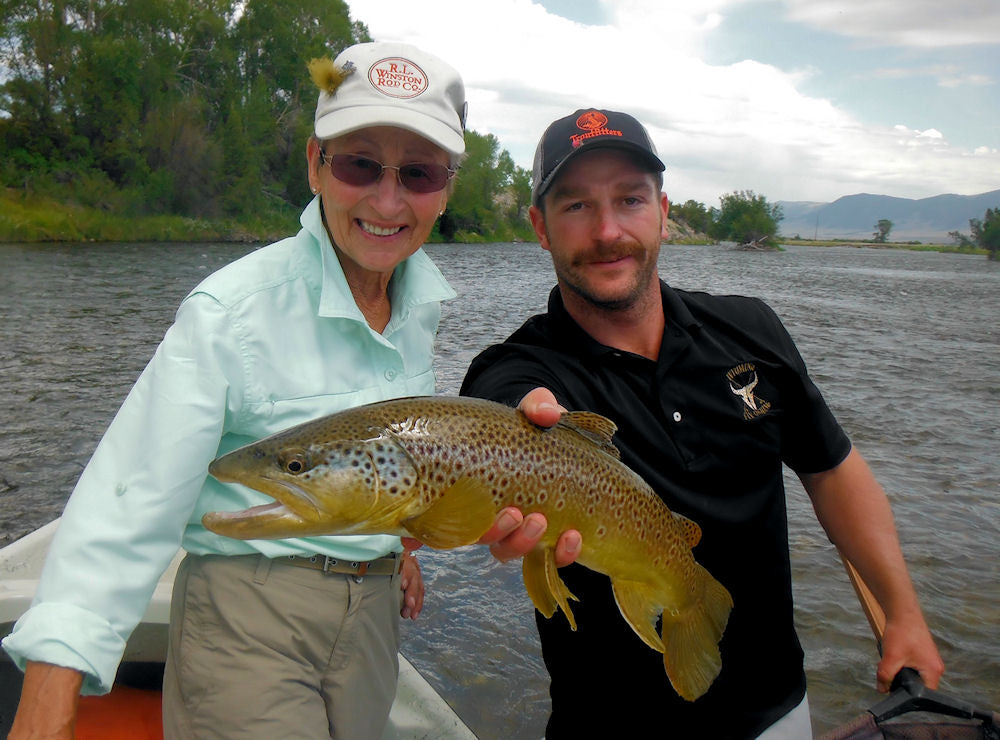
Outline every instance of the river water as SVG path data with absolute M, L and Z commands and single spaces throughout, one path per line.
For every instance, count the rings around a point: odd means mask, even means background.
M 790 247 L 781 252 L 748 253 L 722 247 L 665 246 L 660 261 L 661 274 L 677 288 L 757 295 L 768 301 L 785 321 L 822 391 L 892 499 L 904 551 L 948 669 L 941 690 L 981 706 L 1000 709 L 1000 264 L 979 257 L 871 249 Z M 228 244 L 103 244 L 95 245 L 0 245 L 0 381 L 5 401 L 0 408 L 0 544 L 17 538 L 56 517 L 98 440 L 170 322 L 177 304 L 200 278 L 254 247 Z M 530 608 L 516 564 L 497 564 L 483 547 L 421 555 L 429 593 L 419 622 L 403 627 L 404 652 L 482 738 L 541 738 L 548 709 L 547 687 Z M 806 651 L 814 729 L 823 732 L 874 704 L 875 646 L 849 584 L 795 477 L 788 475 L 789 512 L 797 620 Z M 437 353 L 439 393 L 456 394 L 468 362 L 483 346 L 503 339 L 530 314 L 542 310 L 553 278 L 548 256 L 536 244 L 444 245 L 426 248 L 461 296 L 444 306 Z

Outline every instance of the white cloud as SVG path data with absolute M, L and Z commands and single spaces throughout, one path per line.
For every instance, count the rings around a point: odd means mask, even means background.
M 935 0 L 783 0 L 792 20 L 824 30 L 852 37 L 869 40 L 885 45 L 928 48 L 1000 43 L 1000 4 L 995 0 L 952 0 L 946 3 Z
M 717 204 L 719 195 L 738 189 L 752 189 L 774 200 L 830 200 L 854 192 L 879 192 L 906 197 L 922 197 L 943 192 L 981 192 L 999 187 L 1000 158 L 994 149 L 976 155 L 950 146 L 943 131 L 866 127 L 828 100 L 804 95 L 797 87 L 807 73 L 789 73 L 752 60 L 726 65 L 708 65 L 699 52 L 729 5 L 745 0 L 708 0 L 698 3 L 657 0 L 603 0 L 607 24 L 587 26 L 550 13 L 532 0 L 494 0 L 487 6 L 465 0 L 427 0 L 417 3 L 394 0 L 352 0 L 352 17 L 366 23 L 375 39 L 409 41 L 455 64 L 465 78 L 470 105 L 469 127 L 496 136 L 520 166 L 529 168 L 537 139 L 551 120 L 590 105 L 629 111 L 647 125 L 667 165 L 666 188 L 672 197 Z M 818 2 L 825 8 L 852 6 L 847 0 Z
M 994 80 L 987 75 L 964 72 L 959 66 L 948 64 L 938 64 L 938 65 L 884 68 L 872 70 L 865 73 L 867 77 L 873 78 L 890 79 L 931 78 L 935 80 L 937 85 L 947 88 L 953 88 L 963 86 L 972 86 L 979 87 L 994 84 Z

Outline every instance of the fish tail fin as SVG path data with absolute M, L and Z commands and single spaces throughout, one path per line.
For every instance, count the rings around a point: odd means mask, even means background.
M 559 575 L 552 548 L 546 547 L 537 547 L 523 557 L 522 574 L 526 589 L 536 609 L 547 618 L 551 618 L 555 612 L 557 607 L 562 609 L 573 631 L 576 631 L 576 623 L 568 600 L 579 600 L 572 594 Z
M 676 615 L 664 611 L 661 634 L 664 648 L 664 667 L 673 687 L 681 697 L 692 702 L 706 692 L 721 670 L 721 657 L 718 645 L 726 626 L 733 603 L 730 593 L 701 566 L 697 566 L 703 587 L 701 596 L 697 601 Z

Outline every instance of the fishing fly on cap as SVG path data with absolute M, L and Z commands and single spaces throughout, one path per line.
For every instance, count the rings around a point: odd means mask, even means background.
M 333 95 L 346 78 L 355 70 L 354 64 L 349 61 L 342 67 L 337 67 L 331 59 L 327 57 L 311 59 L 307 66 L 312 80 L 319 89 L 329 95 Z

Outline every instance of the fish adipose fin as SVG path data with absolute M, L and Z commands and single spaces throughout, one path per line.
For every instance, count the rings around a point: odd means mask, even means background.
M 574 431 L 616 459 L 620 459 L 620 451 L 613 443 L 612 439 L 617 430 L 616 424 L 605 417 L 591 412 L 570 412 L 562 415 L 556 426 Z
M 564 612 L 572 630 L 576 630 L 575 620 L 568 600 L 579 600 L 572 594 L 559 575 L 555 562 L 553 549 L 549 547 L 536 547 L 522 558 L 522 575 L 527 592 L 537 610 L 547 618 L 551 618 L 558 607 Z
M 496 513 L 492 495 L 485 483 L 471 478 L 461 478 L 449 488 L 420 515 L 401 522 L 406 531 L 429 546 L 436 549 L 449 549 L 475 543 L 492 526 Z
M 662 638 L 664 646 L 664 667 L 673 687 L 681 697 L 692 702 L 706 692 L 721 670 L 721 657 L 718 645 L 726 626 L 733 602 L 729 592 L 702 567 L 697 565 L 704 588 L 699 600 L 677 615 L 663 613 Z

